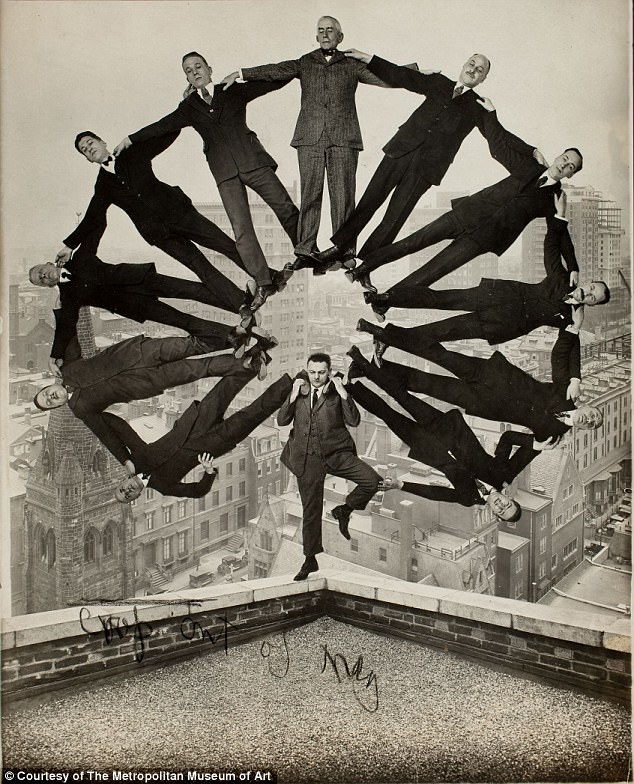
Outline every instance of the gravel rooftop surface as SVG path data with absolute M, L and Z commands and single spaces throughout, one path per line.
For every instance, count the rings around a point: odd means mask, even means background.
M 570 690 L 564 690 L 404 640 L 380 636 L 325 617 L 286 633 L 271 635 L 229 650 L 211 650 L 194 659 L 153 670 L 139 670 L 126 677 L 33 702 L 5 707 L 2 736 L 5 769 L 96 771 L 252 771 L 250 781 L 255 781 L 255 771 L 273 771 L 272 781 L 296 784 L 315 782 L 595 782 L 627 780 L 630 748 L 630 715 L 627 708 Z M 338 654 L 343 654 L 351 671 L 362 655 L 362 670 L 348 679 Z M 324 647 L 338 665 L 341 683 L 329 660 L 323 673 Z

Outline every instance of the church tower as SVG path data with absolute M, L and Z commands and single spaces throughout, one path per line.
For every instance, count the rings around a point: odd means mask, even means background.
M 86 426 L 65 405 L 50 411 L 40 456 L 27 482 L 25 510 L 29 559 L 27 570 L 27 612 L 39 612 L 73 605 L 89 599 L 106 598 L 117 599 L 132 596 L 135 590 L 131 551 L 133 521 L 130 506 L 117 503 L 113 495 L 114 488 L 125 476 L 124 470 Z M 89 308 L 81 308 L 77 329 L 82 356 L 87 358 L 97 353 Z

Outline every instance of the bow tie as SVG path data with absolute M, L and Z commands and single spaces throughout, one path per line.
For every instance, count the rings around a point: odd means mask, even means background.
M 326 52 L 322 50 L 322 53 L 324 57 L 329 58 L 333 56 L 337 53 L 336 50 L 334 50 Z
M 541 188 L 548 180 L 548 176 L 544 175 L 539 178 L 537 182 L 536 187 Z
M 60 275 L 59 280 L 62 282 L 69 282 L 71 279 L 71 274 L 65 267 L 61 267 Z
M 114 157 L 110 156 L 100 165 L 107 167 L 108 167 L 110 163 L 114 161 Z
M 149 480 L 150 476 L 150 474 L 148 473 L 142 473 L 141 475 L 141 479 L 145 481 Z

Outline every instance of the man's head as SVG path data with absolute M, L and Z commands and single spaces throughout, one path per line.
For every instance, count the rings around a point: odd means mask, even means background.
M 470 88 L 474 88 L 485 80 L 490 70 L 490 62 L 488 58 L 481 54 L 473 54 L 463 66 L 459 76 L 459 82 L 465 86 Z
M 196 89 L 200 89 L 211 83 L 212 70 L 209 66 L 205 58 L 199 53 L 194 51 L 184 55 L 182 59 L 182 67 L 188 82 Z
M 33 285 L 45 287 L 53 287 L 59 282 L 61 271 L 55 264 L 49 262 L 36 265 L 29 269 L 29 280 Z
M 115 499 L 121 503 L 129 503 L 139 497 L 144 487 L 143 481 L 139 475 L 134 475 L 121 482 L 115 491 Z
M 600 409 L 595 406 L 589 405 L 584 405 L 572 410 L 568 414 L 574 426 L 580 429 L 598 429 L 603 423 L 603 415 Z
M 318 20 L 317 27 L 317 32 L 316 39 L 322 51 L 333 51 L 344 38 L 341 26 L 338 20 L 333 17 L 327 16 L 323 16 Z
M 487 499 L 486 504 L 497 517 L 507 522 L 516 522 L 521 516 L 522 510 L 518 503 L 510 499 L 505 495 L 492 489 Z
M 55 383 L 42 388 L 33 398 L 34 405 L 41 410 L 49 410 L 64 405 L 68 399 L 68 392 L 64 386 L 60 383 Z
M 548 175 L 553 179 L 558 181 L 562 179 L 571 177 L 582 169 L 583 163 L 583 158 L 581 152 L 576 148 L 568 148 L 561 154 L 557 156 L 547 171 Z
M 592 281 L 586 286 L 577 286 L 570 294 L 578 303 L 590 306 L 606 304 L 610 301 L 610 291 L 607 285 L 604 281 Z
M 330 377 L 331 363 L 331 359 L 329 355 L 321 352 L 315 352 L 308 357 L 307 364 L 307 371 L 311 385 L 316 388 L 321 388 L 326 384 Z
M 100 164 L 107 160 L 110 154 L 107 149 L 106 143 L 92 131 L 81 131 L 75 138 L 75 147 L 88 161 Z

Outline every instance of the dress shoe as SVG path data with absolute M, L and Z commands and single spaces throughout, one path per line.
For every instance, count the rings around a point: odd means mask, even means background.
M 286 286 L 288 282 L 293 275 L 295 271 L 293 264 L 289 262 L 280 270 L 275 270 L 272 275 L 272 284 L 278 292 L 282 291 Z
M 349 382 L 354 380 L 358 378 L 362 378 L 366 375 L 362 367 L 353 361 L 349 366 L 347 375 Z
M 363 271 L 363 264 L 361 266 L 346 272 L 345 275 L 351 282 L 357 282 L 368 292 L 376 294 L 378 289 L 372 284 L 369 273 Z
M 294 272 L 300 270 L 314 267 L 316 259 L 314 255 L 319 252 L 315 250 L 312 254 L 296 253 L 296 258 L 294 262 L 289 262 Z
M 240 325 L 243 329 L 247 330 L 252 327 L 261 325 L 261 313 L 252 311 L 249 304 L 245 303 L 240 306 L 239 312 L 240 318 Z
M 245 369 L 249 369 L 255 372 L 259 380 L 264 380 L 267 375 L 267 366 L 272 359 L 263 351 L 257 342 L 254 346 L 247 350 L 244 356 L 243 366 Z
M 275 286 L 271 284 L 260 286 L 257 287 L 252 301 L 250 305 L 251 312 L 254 312 L 264 305 L 268 298 L 268 297 L 277 292 L 277 290 Z
M 385 336 L 383 328 L 377 325 L 362 318 L 357 323 L 356 331 L 369 333 L 379 340 L 385 340 Z
M 345 255 L 345 251 L 342 251 L 338 246 L 334 245 L 329 248 L 321 252 L 311 254 L 315 259 L 317 261 L 323 264 L 331 265 L 338 262 L 343 262 Z
M 234 349 L 234 356 L 239 359 L 244 355 L 245 345 L 248 340 L 248 335 L 246 330 L 239 325 L 231 329 L 227 336 L 226 341 L 229 346 Z M 241 355 L 236 354 L 239 350 Z
M 375 338 L 374 341 L 374 347 L 373 358 L 376 365 L 380 368 L 383 366 L 383 357 L 388 348 L 388 344 L 382 341 Z
M 331 513 L 334 518 L 338 521 L 341 534 L 343 535 L 345 539 L 350 540 L 351 538 L 348 528 L 351 514 L 350 508 L 345 505 L 338 505 L 332 509 Z
M 293 577 L 294 581 L 302 581 L 307 579 L 310 573 L 318 571 L 319 567 L 315 556 L 308 556 L 305 560 L 300 569 L 300 570 L 294 578 Z
M 251 331 L 251 336 L 255 338 L 260 349 L 264 351 L 268 351 L 279 345 L 279 340 L 268 331 L 260 327 L 254 327 Z

